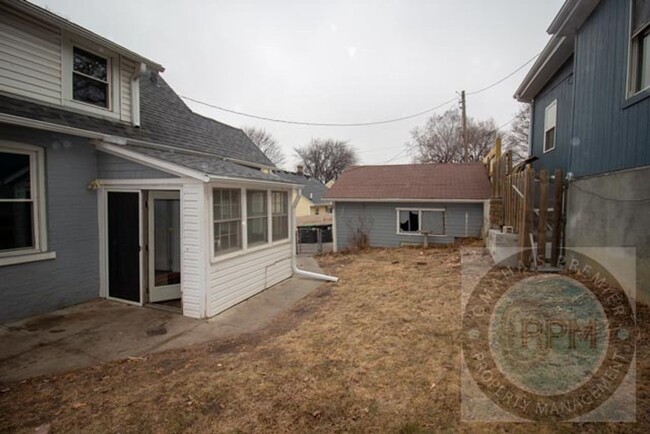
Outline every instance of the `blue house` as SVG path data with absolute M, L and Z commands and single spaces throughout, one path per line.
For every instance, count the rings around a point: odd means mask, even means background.
M 563 169 L 568 181 L 565 236 L 567 247 L 601 247 L 606 246 L 637 247 L 637 290 L 648 299 L 650 276 L 650 227 L 647 222 L 650 212 L 650 0 L 567 0 L 548 29 L 551 39 L 517 90 L 515 96 L 519 101 L 532 104 L 530 155 L 537 158 L 533 164 L 536 169 Z
M 0 323 L 100 297 L 139 306 L 155 304 L 193 318 L 210 317 L 302 271 L 295 267 L 295 200 L 302 185 L 278 175 L 272 163 L 241 130 L 193 113 L 162 77 L 162 65 L 24 0 L 0 1 Z

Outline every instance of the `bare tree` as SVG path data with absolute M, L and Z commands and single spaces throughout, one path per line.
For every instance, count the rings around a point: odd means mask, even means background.
M 352 146 L 346 141 L 330 139 L 312 139 L 310 143 L 302 147 L 294 148 L 300 163 L 304 168 L 305 173 L 324 183 L 337 179 L 340 174 L 349 166 L 356 164 L 358 160 L 356 152 Z
M 286 158 L 282 150 L 279 146 L 276 139 L 268 132 L 265 129 L 256 127 L 249 126 L 243 128 L 243 130 L 253 143 L 258 146 L 263 153 L 278 167 L 280 167 L 286 162 Z
M 504 151 L 512 150 L 513 163 L 519 163 L 528 157 L 528 153 L 531 110 L 529 104 L 523 104 L 518 111 L 514 120 L 511 125 L 510 130 L 504 137 Z
M 450 163 L 463 161 L 464 151 L 464 144 L 462 132 L 462 118 L 459 108 L 453 108 L 440 115 L 435 114 L 429 118 L 423 127 L 417 127 L 411 131 L 412 140 L 406 144 L 408 149 L 415 153 L 414 160 L 419 163 Z M 493 145 L 496 139 L 496 125 L 493 119 L 478 121 L 468 117 L 467 123 L 468 127 L 468 161 L 480 161 Z

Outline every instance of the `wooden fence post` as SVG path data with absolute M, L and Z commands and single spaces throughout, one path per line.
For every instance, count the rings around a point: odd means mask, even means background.
M 556 169 L 554 175 L 554 189 L 553 217 L 552 232 L 552 245 L 551 260 L 552 266 L 557 267 L 560 254 L 562 225 L 562 220 L 563 208 L 562 210 L 564 179 L 562 169 Z
M 529 234 L 532 232 L 533 226 L 533 206 L 534 184 L 534 170 L 529 166 L 527 166 L 524 173 L 523 182 L 523 193 L 521 221 L 519 233 L 520 261 L 526 266 L 530 264 L 530 254 L 532 246 L 530 244 Z
M 548 189 L 549 177 L 547 169 L 542 169 L 539 174 L 540 180 L 540 191 L 539 214 L 538 239 L 538 257 L 540 257 L 542 261 L 542 266 L 546 261 L 546 242 L 547 226 L 548 204 Z

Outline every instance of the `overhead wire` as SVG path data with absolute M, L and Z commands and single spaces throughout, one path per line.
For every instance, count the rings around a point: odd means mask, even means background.
M 266 121 L 294 125 L 329 127 L 355 127 L 379 125 L 399 122 L 421 116 L 430 113 L 451 103 L 456 101 L 457 98 L 450 99 L 435 106 L 422 111 L 404 116 L 376 121 L 344 123 L 314 122 L 300 121 L 275 118 L 247 113 L 240 111 L 231 109 L 186 96 L 180 95 L 183 99 L 191 102 L 229 113 L 245 117 Z M 537 58 L 542 53 L 540 52 L 513 71 L 504 77 L 485 87 L 475 91 L 467 92 L 467 95 L 476 95 L 482 93 L 495 87 L 502 83 L 516 74 Z

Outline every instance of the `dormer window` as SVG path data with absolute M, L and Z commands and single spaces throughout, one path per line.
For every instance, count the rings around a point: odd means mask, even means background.
M 104 108 L 109 108 L 110 89 L 109 82 L 109 64 L 108 59 L 102 57 L 79 48 L 75 46 L 73 49 L 73 60 L 72 95 L 74 100 L 85 103 Z

